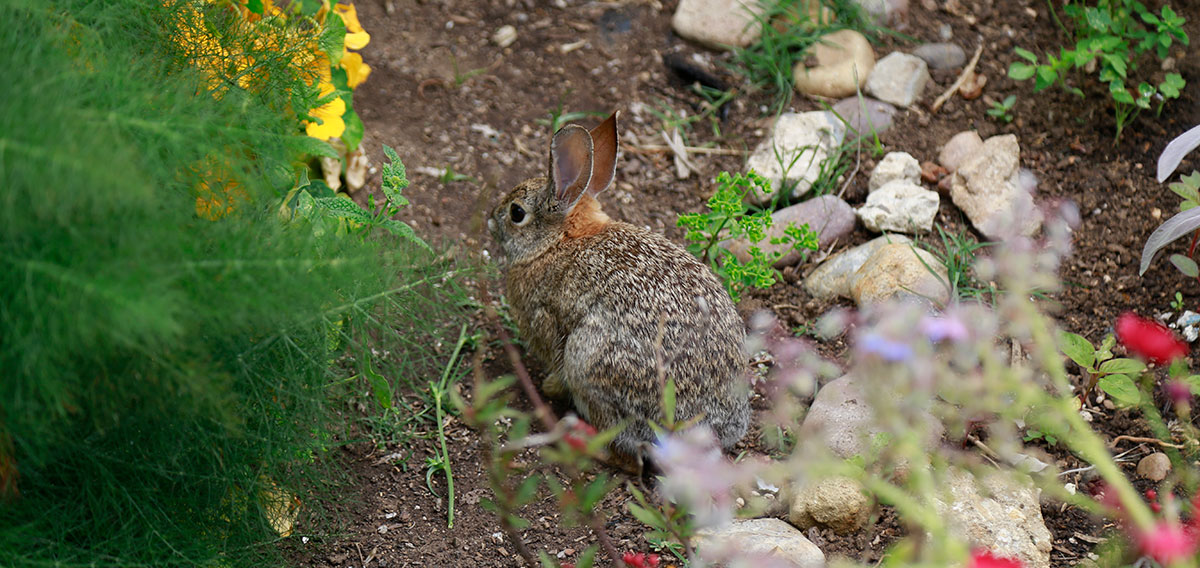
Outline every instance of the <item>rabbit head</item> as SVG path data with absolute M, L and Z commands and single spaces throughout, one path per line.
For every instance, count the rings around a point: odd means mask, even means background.
M 520 262 L 537 256 L 565 238 L 594 233 L 610 221 L 593 198 L 609 187 L 614 179 L 618 142 L 616 126 L 617 112 L 591 131 L 574 124 L 564 126 L 555 134 L 551 143 L 548 175 L 527 180 L 518 185 L 505 197 L 488 218 L 488 227 L 510 262 Z

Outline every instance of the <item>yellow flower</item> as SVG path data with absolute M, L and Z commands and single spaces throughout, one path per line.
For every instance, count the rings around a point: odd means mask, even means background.
M 370 40 L 370 36 L 363 28 L 358 19 L 355 7 L 351 4 L 338 4 L 334 6 L 334 10 L 342 19 L 346 27 L 347 31 L 344 41 L 345 48 L 350 49 L 361 49 L 367 45 Z
M 363 58 L 359 53 L 351 52 L 345 52 L 339 65 L 346 70 L 348 86 L 353 89 L 367 79 L 372 69 L 363 62 Z
M 306 132 L 309 136 L 323 140 L 327 140 L 333 137 L 339 137 L 344 133 L 346 126 L 342 117 L 346 111 L 346 102 L 339 97 L 320 107 L 311 110 L 309 114 L 318 121 L 309 122 L 306 126 Z M 325 71 L 320 81 L 320 97 L 324 98 L 336 90 L 328 78 L 329 71 Z

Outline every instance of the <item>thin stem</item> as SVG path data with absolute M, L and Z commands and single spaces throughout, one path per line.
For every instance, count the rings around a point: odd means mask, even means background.
M 453 528 L 454 522 L 454 509 L 455 503 L 453 477 L 444 428 L 445 417 L 442 402 L 447 390 L 447 384 L 450 373 L 466 341 L 466 324 L 464 323 L 460 329 L 460 334 L 453 353 L 444 370 L 443 374 L 434 394 L 438 433 L 441 447 L 441 457 L 447 482 L 448 498 L 448 528 Z

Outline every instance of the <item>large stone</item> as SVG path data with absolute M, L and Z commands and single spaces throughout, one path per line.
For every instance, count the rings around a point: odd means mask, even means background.
M 866 15 L 870 17 L 873 23 L 879 25 L 884 25 L 897 22 L 901 16 L 907 12 L 908 6 L 908 0 L 852 0 L 852 3 L 858 5 Z
M 784 236 L 784 232 L 789 223 L 793 223 L 798 227 L 806 224 L 818 234 L 818 242 L 823 245 L 841 238 L 853 230 L 856 219 L 854 209 L 843 200 L 833 195 L 822 195 L 777 211 L 772 214 L 772 226 L 766 230 L 766 238 L 757 245 L 769 255 L 777 251 L 784 255 L 773 264 L 777 267 L 791 266 L 800 260 L 801 253 L 793 250 L 791 244 L 770 244 L 770 239 Z M 742 262 L 748 261 L 750 244 L 745 238 L 729 242 L 729 249 Z
M 869 193 L 865 204 L 858 209 L 858 215 L 869 230 L 876 232 L 890 231 L 908 233 L 925 232 L 931 230 L 940 204 L 940 197 L 938 192 L 927 190 L 920 185 L 906 180 L 894 180 Z
M 839 534 L 851 533 L 863 527 L 867 522 L 870 511 L 869 501 L 861 484 L 853 479 L 844 477 L 832 477 L 813 482 L 793 490 L 794 495 L 789 512 L 789 522 L 803 530 L 816 526 L 827 527 Z
M 672 19 L 672 27 L 679 36 L 714 49 L 727 49 L 731 47 L 745 47 L 756 41 L 761 36 L 761 26 L 757 18 L 766 10 L 760 1 L 754 0 L 681 0 Z
M 919 162 L 912 156 L 906 152 L 889 152 L 874 168 L 868 180 L 868 190 L 872 192 L 886 184 L 892 181 L 901 180 L 915 184 L 919 182 L 921 171 Z
M 887 436 L 886 431 L 876 423 L 877 414 L 870 404 L 866 389 L 872 389 L 872 393 L 883 397 L 891 387 L 880 377 L 873 380 L 865 380 L 853 375 L 845 375 L 824 385 L 817 393 L 797 434 L 797 439 L 804 440 L 808 443 L 822 443 L 833 454 L 843 459 L 849 459 L 854 457 L 865 458 L 871 454 L 872 446 L 882 436 Z M 923 410 L 922 419 L 925 423 L 926 438 L 922 441 L 927 449 L 933 449 L 939 444 L 944 432 L 944 426 L 931 414 Z M 897 464 L 902 469 L 907 468 L 902 464 Z
M 722 549 L 737 548 L 745 555 L 754 556 L 770 556 L 787 562 L 797 568 L 824 568 L 826 558 L 819 548 L 806 538 L 801 531 L 781 520 L 773 518 L 734 520 L 731 524 L 713 529 L 703 529 L 697 532 L 699 553 L 703 556 L 708 548 Z
M 920 302 L 930 302 L 936 306 L 945 306 L 949 299 L 948 278 L 945 266 L 930 252 L 908 244 L 891 244 L 880 247 L 868 258 L 854 275 L 850 285 L 852 298 L 859 307 L 891 300 L 910 300 Z
M 818 42 L 813 45 L 811 53 L 816 64 L 810 68 L 802 61 L 797 63 L 793 71 L 794 84 L 797 91 L 809 95 L 832 98 L 846 97 L 858 93 L 864 85 L 875 64 L 875 56 L 870 42 L 860 33 L 846 29 L 822 36 Z
M 771 181 L 771 194 L 750 196 L 751 200 L 761 205 L 771 202 L 776 192 L 785 185 L 791 187 L 791 196 L 796 199 L 808 192 L 821 173 L 830 154 L 843 141 L 845 134 L 845 125 L 830 111 L 814 111 L 802 113 L 785 113 L 780 115 L 773 126 L 771 134 L 758 145 L 746 163 L 748 167 Z
M 831 256 L 810 273 L 803 283 L 805 290 L 815 298 L 824 299 L 838 297 L 851 298 L 851 286 L 855 274 L 867 259 L 873 255 L 876 250 L 891 243 L 908 243 L 912 240 L 903 235 L 884 235 L 850 249 Z
M 1010 235 L 1030 236 L 1041 228 L 1042 214 L 1034 205 L 1032 194 L 1021 187 L 1019 169 L 1019 148 L 1015 134 L 994 136 L 985 141 L 979 152 L 965 160 L 952 177 L 950 194 L 954 204 L 960 208 L 976 228 L 989 239 L 1001 240 Z
M 897 110 L 893 105 L 866 97 L 856 97 L 845 98 L 833 105 L 834 112 L 845 121 L 851 132 L 867 136 L 873 133 L 882 134 L 891 128 Z
M 935 507 L 953 532 L 973 546 L 991 551 L 995 556 L 1019 560 L 1025 568 L 1049 568 L 1052 543 L 1051 534 L 1043 520 L 1039 501 L 1040 491 L 1030 483 L 1017 481 L 1018 474 L 1014 472 L 995 472 L 986 476 L 981 482 L 968 472 L 956 469 L 949 472 L 946 485 L 951 502 L 937 499 Z
M 983 146 L 983 140 L 976 131 L 970 130 L 957 133 L 944 145 L 938 156 L 938 163 L 951 172 L 955 171 L 965 160 L 979 153 Z
M 920 98 L 931 78 L 925 61 L 915 56 L 899 52 L 893 52 L 877 62 L 866 84 L 866 91 L 877 99 L 902 107 L 909 107 Z
M 1160 452 L 1156 452 L 1146 456 L 1139 461 L 1137 465 L 1136 472 L 1138 476 L 1154 482 L 1159 482 L 1166 478 L 1172 467 L 1171 461 L 1165 453 Z

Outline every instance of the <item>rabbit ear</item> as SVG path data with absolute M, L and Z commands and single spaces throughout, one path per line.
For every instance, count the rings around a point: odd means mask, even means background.
M 587 187 L 588 194 L 594 196 L 608 188 L 614 180 L 618 145 L 618 138 L 616 124 L 619 111 L 612 114 L 602 123 L 590 131 L 594 149 L 593 167 L 592 176 Z
M 552 140 L 550 156 L 550 176 L 553 181 L 557 201 L 570 207 L 574 205 L 583 194 L 592 175 L 593 161 L 593 141 L 587 130 L 580 126 L 572 124 L 564 127 L 557 132 Z

